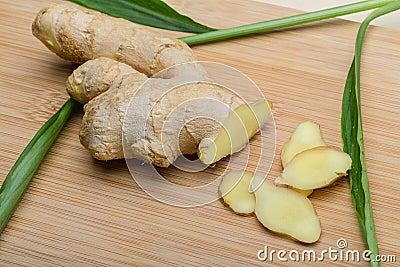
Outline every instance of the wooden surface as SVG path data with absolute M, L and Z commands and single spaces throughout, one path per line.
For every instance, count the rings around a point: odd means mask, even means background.
M 318 251 L 336 247 L 336 239 L 343 238 L 347 239 L 349 249 L 364 249 L 349 191 L 348 180 L 343 179 L 335 185 L 315 192 L 311 198 L 320 217 L 323 230 L 320 242 L 306 246 L 274 234 L 263 228 L 254 217 L 242 217 L 234 214 L 218 201 L 198 208 L 177 208 L 153 200 L 134 183 L 123 161 L 101 162 L 93 160 L 79 142 L 78 133 L 82 114 L 76 114 L 66 127 L 40 168 L 17 210 L 0 238 L 0 265 L 49 266 L 63 265 L 74 266 L 95 265 L 102 266 L 136 265 L 169 266 L 240 266 L 293 265 L 293 263 L 259 262 L 256 253 L 266 245 L 271 249 L 314 249 Z M 198 58 L 226 64 L 238 69 L 251 78 L 274 104 L 274 114 L 277 127 L 277 152 L 299 122 L 309 119 L 320 123 L 326 143 L 341 147 L 340 128 L 341 96 L 347 71 L 351 63 L 357 24 L 340 20 L 331 20 L 288 31 L 281 31 L 195 47 Z M 23 149 L 38 129 L 62 104 L 67 98 L 64 86 L 66 78 L 74 68 L 70 63 L 56 57 L 31 35 L 31 22 L 39 9 L 57 1 L 43 0 L 28 1 L 24 0 L 9 1 L 0 0 L 0 182 L 3 180 Z M 399 259 L 400 233 L 400 181 L 398 173 L 400 166 L 400 110 L 400 32 L 374 27 L 369 30 L 365 46 L 362 68 L 362 97 L 366 152 L 372 199 L 381 254 L 395 254 Z M 295 14 L 294 10 L 243 0 L 228 0 L 180 1 L 168 1 L 177 9 L 213 27 L 227 27 Z M 281 170 L 279 159 L 275 159 L 269 178 L 274 179 Z M 358 265 L 367 267 L 366 263 L 347 263 L 326 261 L 327 266 Z M 321 263 L 299 263 L 299 265 L 317 265 Z M 397 266 L 393 263 L 383 266 Z

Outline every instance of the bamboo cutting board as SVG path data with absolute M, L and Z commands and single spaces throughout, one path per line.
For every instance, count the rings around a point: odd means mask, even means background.
M 148 196 L 131 178 L 124 161 L 100 162 L 93 160 L 79 142 L 78 134 L 82 113 L 74 115 L 41 166 L 31 185 L 0 239 L 0 266 L 45 266 L 119 266 L 123 265 L 138 266 L 247 266 L 294 265 L 276 260 L 262 262 L 257 259 L 257 252 L 267 246 L 271 249 L 297 250 L 312 249 L 319 251 L 335 246 L 339 238 L 347 239 L 348 249 L 363 250 L 363 244 L 349 192 L 348 180 L 344 179 L 332 186 L 315 192 L 311 197 L 321 221 L 323 231 L 319 243 L 306 246 L 274 234 L 262 227 L 253 216 L 245 217 L 235 215 L 218 201 L 196 208 L 178 208 L 161 203 Z M 274 111 L 278 152 L 295 127 L 304 120 L 313 120 L 320 124 L 327 144 L 341 147 L 340 126 L 341 98 L 346 74 L 352 59 L 354 42 L 358 24 L 341 20 L 330 21 L 297 28 L 287 31 L 279 31 L 194 47 L 199 59 L 227 64 L 248 75 L 274 104 Z M 0 154 L 0 182 L 5 177 L 23 149 L 39 128 L 62 104 L 67 98 L 64 86 L 66 78 L 74 69 L 71 64 L 56 57 L 31 35 L 31 22 L 39 9 L 57 1 L 45 0 L 28 1 L 24 0 L 8 1 L 0 0 Z M 362 97 L 366 152 L 372 199 L 381 254 L 392 254 L 399 258 L 400 236 L 400 180 L 397 173 L 400 168 L 400 110 L 400 32 L 372 26 L 368 32 L 362 65 Z M 294 10 L 243 0 L 225 0 L 181 1 L 169 1 L 173 7 L 199 21 L 216 28 L 229 27 L 296 14 Z M 281 171 L 278 155 L 267 178 L 274 179 Z M 365 262 L 347 263 L 325 259 L 327 266 L 357 265 L 366 266 Z M 322 263 L 303 263 L 297 265 L 317 265 Z M 395 262 L 384 266 L 396 266 Z

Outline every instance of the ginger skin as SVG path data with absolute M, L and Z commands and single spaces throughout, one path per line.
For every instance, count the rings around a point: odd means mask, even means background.
M 100 57 L 108 57 L 127 64 L 131 66 L 138 71 L 150 76 L 164 69 L 174 65 L 188 62 L 195 61 L 196 57 L 190 48 L 183 42 L 179 40 L 163 36 L 148 29 L 123 19 L 112 17 L 93 10 L 87 9 L 71 3 L 62 3 L 42 9 L 38 14 L 32 25 L 32 33 L 50 50 L 63 59 L 80 64 L 92 59 Z
M 128 65 L 108 58 L 98 58 L 100 59 L 87 61 L 87 62 L 76 69 L 68 78 L 66 85 L 68 94 L 77 101 L 82 104 L 85 104 L 97 96 L 106 91 L 115 84 L 121 83 L 123 78 L 127 76 L 134 77 L 138 82 L 143 83 L 147 78 L 147 76 L 135 70 Z

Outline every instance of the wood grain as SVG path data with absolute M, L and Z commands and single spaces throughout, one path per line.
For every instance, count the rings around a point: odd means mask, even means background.
M 315 249 L 319 251 L 336 246 L 336 239 L 346 238 L 350 249 L 363 249 L 363 244 L 349 192 L 348 179 L 343 179 L 333 186 L 315 192 L 311 198 L 321 219 L 323 231 L 320 241 L 314 245 L 306 246 L 274 234 L 263 228 L 254 217 L 242 217 L 234 214 L 218 201 L 198 208 L 178 208 L 161 203 L 148 196 L 132 179 L 123 161 L 101 162 L 93 160 L 79 142 L 78 133 L 82 114 L 76 114 L 67 126 L 45 160 L 0 239 L 0 266 L 123 266 L 246 266 L 293 265 L 293 263 L 257 261 L 257 251 L 267 245 L 272 249 Z M 229 65 L 248 75 L 274 104 L 278 152 L 298 123 L 308 119 L 320 123 L 326 143 L 342 147 L 340 132 L 341 97 L 347 71 L 352 59 L 354 41 L 358 24 L 341 20 L 330 20 L 286 31 L 279 31 L 194 47 L 200 59 Z M 0 154 L 0 182 L 3 180 L 23 149 L 38 129 L 62 104 L 67 98 L 64 88 L 66 78 L 73 70 L 73 65 L 56 57 L 30 34 L 30 25 L 38 9 L 59 1 L 43 0 L 30 1 L 20 0 L 12 1 L 0 0 Z M 362 98 L 366 153 L 373 205 L 381 254 L 395 254 L 399 259 L 400 233 L 400 180 L 397 173 L 400 167 L 400 112 L 398 108 L 400 103 L 400 32 L 372 26 L 368 32 L 362 64 Z M 244 0 L 220 0 L 186 1 L 170 0 L 174 7 L 197 20 L 213 27 L 229 27 L 299 13 L 293 10 Z M 279 160 L 275 159 L 268 179 L 274 179 L 281 170 Z M 348 263 L 327 261 L 328 266 L 368 266 L 364 263 Z M 321 263 L 310 262 L 297 265 L 317 265 Z M 183 34 L 171 33 L 175 37 Z M 383 266 L 397 266 L 388 263 Z

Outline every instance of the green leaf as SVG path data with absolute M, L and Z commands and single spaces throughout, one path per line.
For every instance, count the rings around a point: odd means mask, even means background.
M 208 32 L 214 30 L 211 28 L 194 21 L 190 18 L 179 13 L 173 9 L 161 0 L 85 0 L 69 0 L 71 1 L 95 10 L 108 14 L 112 16 L 126 19 L 133 22 L 154 27 L 175 31 L 198 33 Z
M 357 100 L 354 88 L 355 88 L 355 63 L 353 58 L 353 61 L 349 71 L 343 95 L 342 106 L 342 117 L 341 121 L 342 129 L 342 138 L 344 142 L 344 151 L 349 154 L 353 161 L 350 173 L 350 188 L 355 207 L 356 213 L 360 221 L 365 221 L 365 214 L 364 210 L 365 196 L 362 189 L 361 179 L 355 179 L 355 177 L 360 177 L 361 163 L 358 158 L 360 154 L 360 147 L 357 142 L 352 141 L 354 136 L 356 138 L 358 130 L 358 109 Z M 363 237 L 366 236 L 366 232 L 364 223 L 360 224 Z
M 358 32 L 355 50 L 355 54 L 353 62 L 348 73 L 347 79 L 344 90 L 342 102 L 342 117 L 341 121 L 342 129 L 342 137 L 344 144 L 344 151 L 348 153 L 352 159 L 353 165 L 349 174 L 351 193 L 362 233 L 367 249 L 371 251 L 371 266 L 380 266 L 380 262 L 375 260 L 377 255 L 379 255 L 378 246 L 372 208 L 366 166 L 365 152 L 363 138 L 362 121 L 360 92 L 361 94 L 360 81 L 360 70 L 362 46 L 367 28 L 370 22 L 376 18 L 394 11 L 400 9 L 400 0 L 396 0 L 374 11 L 363 21 Z
M 55 113 L 39 130 L 21 154 L 4 181 L 0 189 L 0 233 L 2 232 L 22 197 L 25 191 L 29 185 L 31 180 L 38 169 L 42 161 L 61 131 L 67 121 L 72 114 L 80 105 L 75 100 L 69 99 L 60 110 Z

